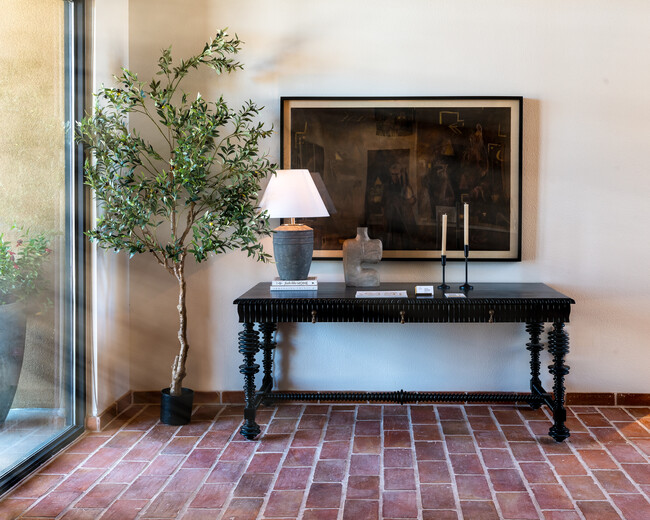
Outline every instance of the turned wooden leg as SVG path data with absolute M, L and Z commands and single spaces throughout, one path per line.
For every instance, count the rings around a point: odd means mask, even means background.
M 263 362 L 263 374 L 262 389 L 265 394 L 268 394 L 273 389 L 273 353 L 277 345 L 277 344 L 274 340 L 274 333 L 277 327 L 275 323 L 261 323 L 259 327 L 262 336 Z M 267 405 L 270 404 L 266 399 L 263 404 Z
M 530 337 L 530 341 L 527 345 L 527 349 L 530 353 L 531 357 L 530 362 L 531 374 L 530 389 L 533 396 L 539 396 L 541 392 L 540 367 L 540 352 L 544 349 L 540 341 L 540 337 L 543 330 L 543 324 L 538 322 L 526 323 L 526 329 Z M 540 401 L 535 401 L 530 404 L 531 408 L 536 409 L 540 408 L 542 402 L 540 397 Z
M 565 324 L 562 322 L 555 322 L 552 329 L 549 333 L 549 350 L 553 357 L 553 364 L 549 366 L 549 370 L 554 378 L 554 396 L 553 417 L 554 423 L 549 431 L 549 435 L 559 443 L 570 436 L 569 429 L 565 426 L 566 418 L 564 376 L 569 373 L 569 367 L 564 364 L 565 357 L 569 350 L 569 341 L 567 332 L 564 330 Z
M 244 376 L 244 387 L 246 406 L 244 412 L 244 424 L 239 432 L 247 439 L 252 441 L 261 431 L 260 427 L 255 421 L 256 411 L 255 396 L 256 392 L 255 381 L 255 375 L 259 370 L 259 365 L 255 363 L 255 356 L 260 347 L 259 340 L 259 334 L 255 329 L 253 323 L 244 323 L 243 330 L 238 334 L 239 342 L 239 351 L 244 357 L 244 363 L 239 367 L 240 371 Z

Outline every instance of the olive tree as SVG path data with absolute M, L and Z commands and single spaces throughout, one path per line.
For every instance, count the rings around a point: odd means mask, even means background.
M 101 207 L 101 214 L 87 236 L 103 248 L 126 252 L 130 255 L 148 253 L 177 280 L 179 292 L 178 303 L 180 349 L 173 362 L 170 395 L 180 395 L 188 352 L 185 266 L 188 259 L 193 258 L 198 262 L 206 260 L 210 253 L 217 254 L 239 249 L 258 260 L 267 261 L 269 257 L 262 248 L 258 238 L 270 234 L 268 215 L 258 209 L 258 194 L 263 179 L 276 168 L 265 154 L 260 154 L 259 142 L 272 133 L 258 118 L 261 108 L 250 100 L 238 109 L 231 109 L 222 97 L 215 101 L 208 101 L 199 94 L 189 95 L 181 89 L 182 80 L 194 69 L 209 67 L 218 75 L 234 72 L 243 66 L 232 57 L 241 49 L 241 41 L 222 30 L 197 54 L 174 65 L 169 47 L 158 60 L 156 76 L 148 83 L 141 82 L 136 73 L 123 68 L 115 88 L 101 88 L 97 94 L 95 111 L 77 124 L 77 137 L 90 152 L 84 166 L 85 180 Z M 142 128 L 132 128 L 128 117 L 135 113 Z M 146 136 L 157 135 L 156 144 Z

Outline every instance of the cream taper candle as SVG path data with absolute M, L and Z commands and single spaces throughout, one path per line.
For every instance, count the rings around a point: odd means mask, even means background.
M 446 255 L 446 251 L 447 231 L 447 214 L 443 214 L 442 217 L 442 236 L 441 255 L 444 256 Z
M 464 245 L 469 245 L 469 204 L 465 202 L 464 207 Z

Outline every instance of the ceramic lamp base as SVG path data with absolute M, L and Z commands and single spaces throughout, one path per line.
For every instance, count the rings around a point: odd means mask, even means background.
M 279 276 L 281 280 L 303 280 L 308 278 L 313 252 L 313 229 L 307 226 L 298 224 L 289 224 L 280 226 L 274 230 L 273 239 L 274 254 Z

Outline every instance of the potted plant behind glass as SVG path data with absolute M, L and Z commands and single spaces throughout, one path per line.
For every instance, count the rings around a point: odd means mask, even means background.
M 43 273 L 43 262 L 50 255 L 49 241 L 44 233 L 30 234 L 28 230 L 18 228 L 18 238 L 13 243 L 5 238 L 4 233 L 0 233 L 0 426 L 4 423 L 13 402 L 24 359 L 27 317 L 35 296 L 48 286 Z
M 95 112 L 78 123 L 78 139 L 87 146 L 94 160 L 85 160 L 85 183 L 93 190 L 102 210 L 94 228 L 86 234 L 102 248 L 127 251 L 130 256 L 140 253 L 148 253 L 178 281 L 179 351 L 173 362 L 170 386 L 161 393 L 161 422 L 168 424 L 185 424 L 190 421 L 193 391 L 182 387 L 188 353 L 185 267 L 188 257 L 202 263 L 210 253 L 217 254 L 236 249 L 244 251 L 257 260 L 266 261 L 271 257 L 263 251 L 258 237 L 270 235 L 268 215 L 258 209 L 258 195 L 262 180 L 276 168 L 265 155 L 260 155 L 258 142 L 272 133 L 263 123 L 255 121 L 261 109 L 250 100 L 237 110 L 231 110 L 222 97 L 210 103 L 199 94 L 191 98 L 180 89 L 181 82 L 192 69 L 208 66 L 218 74 L 233 72 L 243 67 L 231 57 L 240 50 L 241 42 L 237 37 L 231 38 L 222 30 L 196 55 L 173 65 L 170 48 L 163 51 L 158 61 L 157 77 L 146 84 L 140 81 L 135 73 L 123 68 L 118 88 L 101 88 L 97 95 Z M 140 114 L 147 126 L 136 130 L 128 127 L 128 114 Z M 154 132 L 164 144 L 156 149 L 140 132 Z

